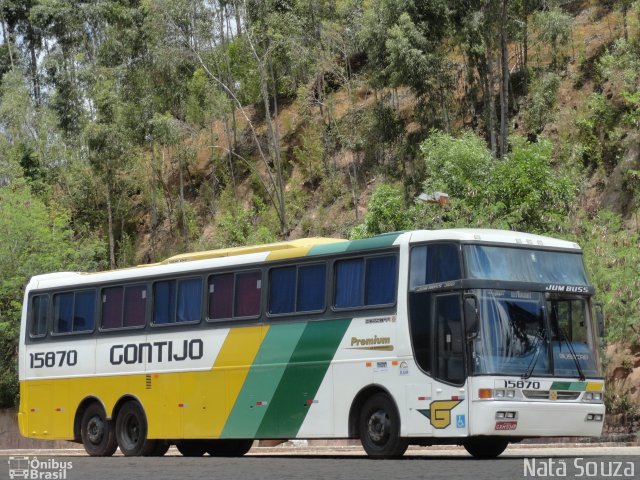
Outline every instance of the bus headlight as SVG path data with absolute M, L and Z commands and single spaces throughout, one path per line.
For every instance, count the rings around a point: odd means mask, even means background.
M 603 398 L 603 396 L 602 392 L 585 392 L 583 397 L 583 401 L 587 401 L 590 402 L 594 401 L 597 402 L 601 402 Z

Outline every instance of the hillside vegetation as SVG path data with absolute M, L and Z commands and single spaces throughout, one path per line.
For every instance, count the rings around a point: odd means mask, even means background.
M 587 266 L 608 318 L 608 340 L 617 349 L 610 361 L 610 413 L 634 417 L 638 412 L 640 367 L 640 283 L 638 221 L 640 194 L 640 1 L 480 0 L 177 0 L 7 0 L 1 3 L 0 97 L 0 406 L 13 406 L 17 400 L 16 349 L 23 288 L 31 275 L 59 270 L 99 270 L 153 262 L 176 253 L 310 236 L 362 237 L 405 228 L 490 227 L 527 231 L 571 239 L 584 247 Z M 420 193 L 446 192 L 450 200 L 446 206 L 415 201 Z

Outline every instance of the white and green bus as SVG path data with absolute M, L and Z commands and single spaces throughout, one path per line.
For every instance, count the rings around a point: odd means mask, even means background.
M 173 443 L 183 455 L 239 456 L 246 453 L 255 439 L 359 439 L 369 457 L 399 458 L 409 445 L 459 444 L 476 457 L 496 457 L 508 444 L 530 437 L 600 435 L 604 419 L 603 386 L 597 344 L 603 329 L 602 313 L 594 305 L 579 246 L 571 242 L 511 231 L 455 229 L 400 232 L 354 241 L 318 238 L 181 255 L 153 265 L 96 273 L 56 273 L 33 277 L 25 292 L 19 351 L 20 390 L 19 425 L 24 437 L 81 441 L 90 456 L 109 456 L 119 447 L 124 455 L 163 455 Z

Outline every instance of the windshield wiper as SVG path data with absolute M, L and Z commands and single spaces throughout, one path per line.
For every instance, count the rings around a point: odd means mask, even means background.
M 568 347 L 570 352 L 570 354 L 573 359 L 579 374 L 579 380 L 583 382 L 586 378 L 580 364 L 574 349 L 571 343 L 568 338 L 564 329 L 558 325 L 558 329 L 562 337 L 562 340 L 564 340 Z
M 542 328 L 536 332 L 536 341 L 534 345 L 535 350 L 532 358 L 525 372 L 522 376 L 521 379 L 527 379 L 531 377 L 535 368 L 543 342 L 546 341 L 546 331 Z

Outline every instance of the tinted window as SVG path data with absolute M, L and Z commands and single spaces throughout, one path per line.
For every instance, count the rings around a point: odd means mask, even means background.
M 136 286 L 130 286 L 125 288 L 124 313 L 123 326 L 126 327 L 141 326 L 145 325 L 145 321 L 147 290 L 145 285 L 138 285 Z
M 88 291 L 72 292 L 53 295 L 54 317 L 54 333 L 64 333 L 90 331 L 94 330 L 95 320 L 95 299 L 96 293 L 93 289 Z
M 209 278 L 209 303 L 208 318 L 213 319 L 225 319 L 233 317 L 233 306 L 234 274 L 230 273 L 229 274 L 213 275 Z
M 96 294 L 94 290 L 89 291 L 75 292 L 74 318 L 73 325 L 73 331 L 93 331 L 95 323 L 95 302 Z
M 461 278 L 461 273 L 459 251 L 457 244 L 430 244 L 416 247 L 411 250 L 410 288 L 413 289 L 419 286 L 456 280 Z
M 101 325 L 103 329 L 108 329 L 121 327 L 122 323 L 123 291 L 123 287 L 113 287 L 111 288 L 106 288 L 102 290 L 102 321 Z
M 39 295 L 32 298 L 32 306 L 31 327 L 30 332 L 31 336 L 44 336 L 47 332 L 48 306 L 49 308 L 48 295 Z
M 202 280 L 199 278 L 190 278 L 192 279 L 171 280 L 154 283 L 154 324 L 166 324 L 180 322 L 190 322 L 199 321 L 201 317 Z
M 395 256 L 377 257 L 353 259 L 336 262 L 335 267 L 336 274 L 335 293 L 335 308 L 346 308 L 363 306 L 384 305 L 394 303 L 396 296 L 396 278 L 397 260 Z
M 319 311 L 324 309 L 326 267 L 323 263 L 296 267 L 284 267 L 271 270 L 270 275 L 270 290 L 269 313 L 276 314 L 299 312 Z
M 261 271 L 256 272 L 240 273 L 236 275 L 235 296 L 234 317 L 244 317 L 257 316 L 260 311 Z
M 53 296 L 54 318 L 54 332 L 59 333 L 68 333 L 72 331 L 73 319 L 73 302 L 74 294 L 72 293 L 57 294 Z

